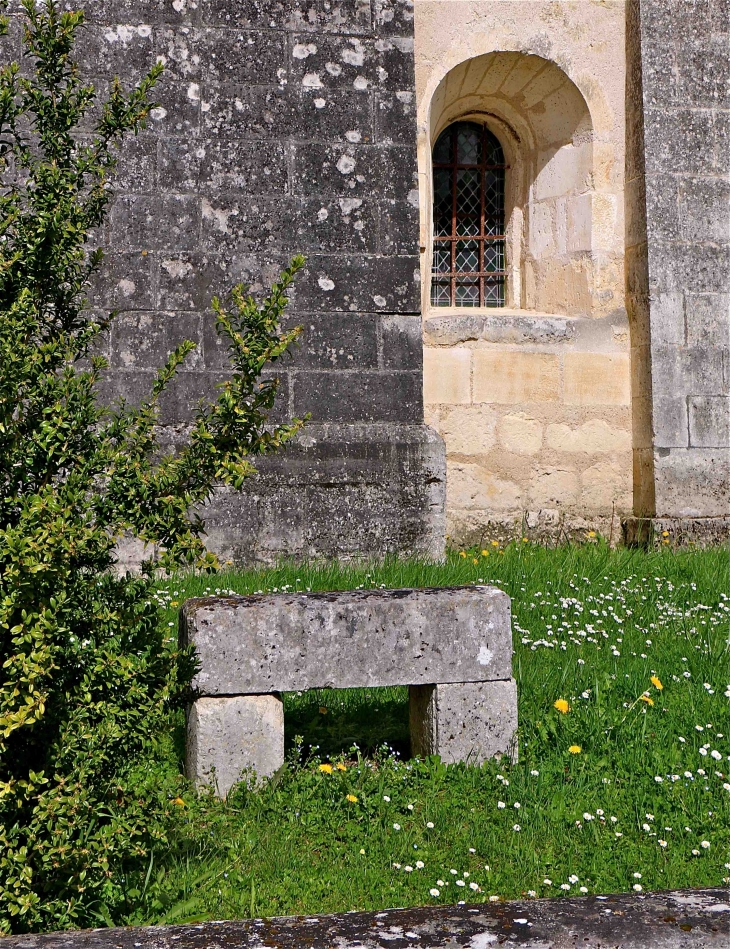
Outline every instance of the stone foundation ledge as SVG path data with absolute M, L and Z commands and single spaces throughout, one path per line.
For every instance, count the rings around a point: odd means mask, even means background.
M 592 540 L 594 535 L 599 535 L 614 546 L 622 542 L 621 515 L 617 513 L 580 515 L 555 509 L 541 509 L 502 514 L 476 510 L 452 510 L 447 513 L 447 546 L 454 548 L 486 547 L 494 540 L 501 544 L 526 538 L 537 543 L 556 544 L 568 542 L 583 542 Z
M 622 521 L 623 538 L 625 545 L 634 547 L 661 546 L 683 547 L 688 546 L 706 547 L 730 542 L 730 515 L 713 517 L 629 517 Z
M 143 928 L 111 929 L 0 938 L 2 949 L 202 949 L 297 949 L 304 946 L 322 949 L 402 949 L 407 946 L 416 949 L 487 949 L 492 946 L 513 945 L 529 949 L 694 949 L 726 949 L 730 939 L 730 892 L 720 888 L 655 893 L 489 903 L 472 906 L 445 906 L 300 917 L 283 917 Z

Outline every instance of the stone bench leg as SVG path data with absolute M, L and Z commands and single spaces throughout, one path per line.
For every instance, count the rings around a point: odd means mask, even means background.
M 199 698 L 189 709 L 187 720 L 186 769 L 188 777 L 198 787 L 214 783 L 218 795 L 224 797 L 246 769 L 254 770 L 258 778 L 273 775 L 284 762 L 284 724 L 283 703 L 276 694 L 216 698 L 208 697 Z
M 410 686 L 410 727 L 412 755 L 421 757 L 437 753 L 445 763 L 464 761 L 479 763 L 496 756 L 510 753 L 516 760 L 516 748 L 514 741 L 517 725 L 517 693 L 515 679 L 485 682 Z

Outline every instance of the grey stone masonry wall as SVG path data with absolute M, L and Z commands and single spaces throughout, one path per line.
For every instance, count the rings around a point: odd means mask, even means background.
M 397 550 L 439 555 L 443 549 L 445 464 L 441 440 L 423 425 L 412 3 L 407 0 L 67 0 L 65 7 L 86 9 L 88 21 L 80 40 L 81 71 L 103 91 L 113 76 L 134 84 L 158 58 L 166 65 L 147 130 L 124 145 L 109 222 L 97 238 L 107 253 L 103 273 L 91 301 L 94 308 L 120 310 L 104 349 L 112 365 L 102 396 L 137 401 L 149 392 L 153 372 L 183 338 L 197 342 L 197 352 L 164 400 L 162 418 L 170 446 L 180 439 L 201 397 L 212 395 L 226 373 L 226 354 L 216 335 L 209 301 L 242 281 L 261 294 L 296 252 L 306 255 L 306 270 L 298 278 L 286 319 L 305 328 L 295 360 L 278 364 L 281 387 L 275 418 L 311 413 L 312 420 L 298 448 L 260 465 L 260 474 L 242 496 L 221 494 L 205 514 L 212 546 L 225 557 L 262 562 L 283 554 L 318 556 Z M 132 547 L 121 554 L 134 560 L 139 553 Z
M 654 512 L 658 517 L 717 517 L 730 513 L 730 0 L 640 0 L 640 49 L 643 90 L 643 121 L 649 313 L 650 389 L 653 448 Z

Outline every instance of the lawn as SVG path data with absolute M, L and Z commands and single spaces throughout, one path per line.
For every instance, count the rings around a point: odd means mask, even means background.
M 158 596 L 174 632 L 178 606 L 190 595 L 489 583 L 508 591 L 513 602 L 514 672 L 519 688 L 519 760 L 445 767 L 436 759 L 408 761 L 407 690 L 397 688 L 285 695 L 288 766 L 259 791 L 241 785 L 222 803 L 181 783 L 170 807 L 181 816 L 170 847 L 128 882 L 132 923 L 316 913 L 399 906 L 718 885 L 730 876 L 730 588 L 728 551 L 612 551 L 599 542 L 553 549 L 524 543 L 449 556 L 445 564 L 390 561 L 379 565 L 284 566 L 266 572 L 226 573 L 213 578 L 179 577 L 160 583 Z M 179 769 L 183 724 L 178 717 L 160 743 L 156 768 Z

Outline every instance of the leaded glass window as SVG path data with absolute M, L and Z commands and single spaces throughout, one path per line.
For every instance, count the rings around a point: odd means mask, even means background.
M 503 151 L 497 139 L 485 126 L 472 122 L 457 122 L 448 127 L 439 137 L 433 150 L 433 170 L 434 192 L 433 221 L 434 225 L 431 303 L 435 306 L 499 307 L 504 305 L 505 270 L 505 167 Z

